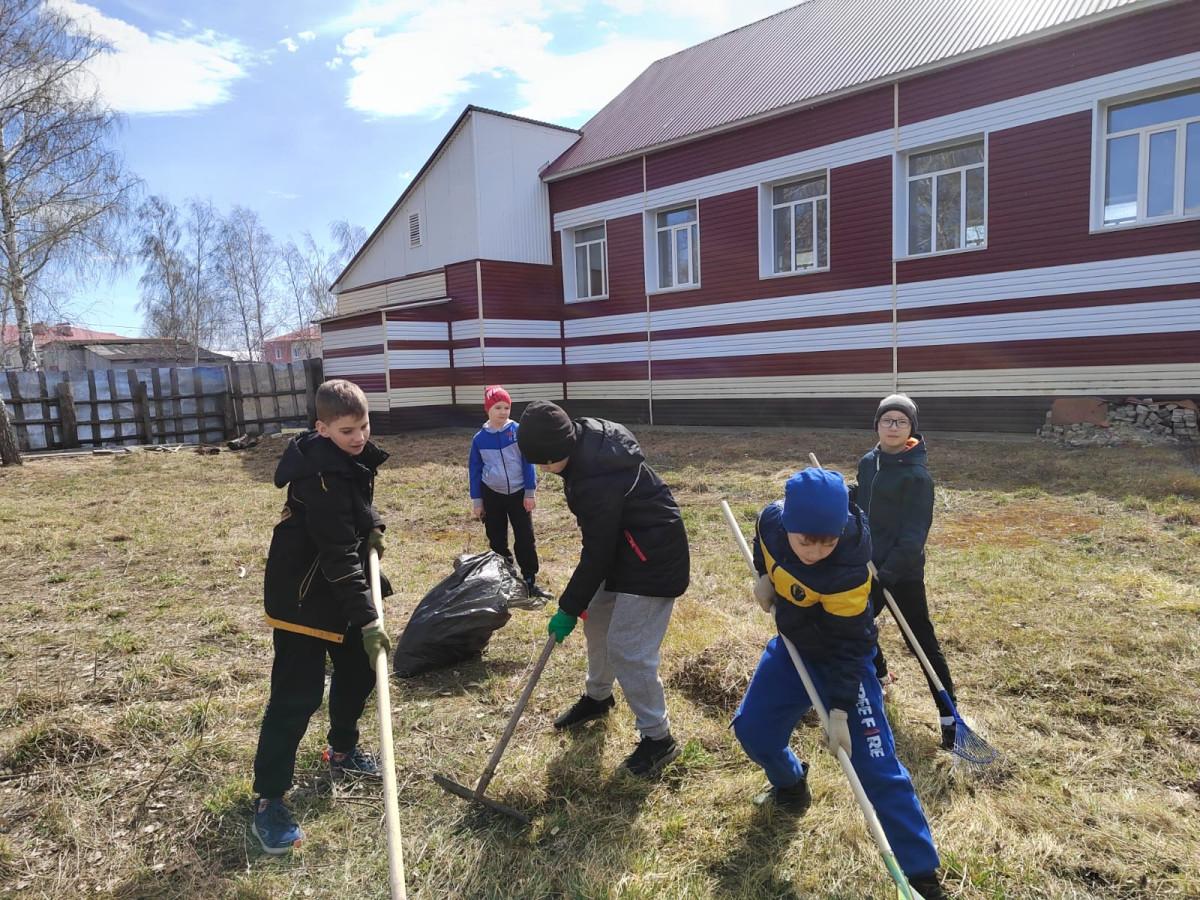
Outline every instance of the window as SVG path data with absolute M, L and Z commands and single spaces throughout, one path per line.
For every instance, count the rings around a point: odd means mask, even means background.
M 699 285 L 698 217 L 696 204 L 684 207 L 652 213 L 654 225 L 654 262 L 656 274 L 654 285 L 661 290 Z
M 924 152 L 909 154 L 905 159 L 906 189 L 904 199 L 907 218 L 907 255 L 917 255 L 983 247 L 986 241 L 985 192 L 985 142 L 979 140 Z
M 1102 197 L 1102 227 L 1136 223 L 1145 223 L 1185 216 L 1200 215 L 1200 88 L 1140 100 L 1110 105 L 1104 111 Z
M 606 225 L 602 224 L 576 229 L 573 234 L 575 264 L 575 298 L 580 300 L 607 297 Z
M 277 361 L 282 360 L 283 356 L 283 352 L 281 347 L 277 346 L 274 348 L 275 358 Z
M 421 245 L 422 241 L 421 234 L 420 217 L 419 212 L 414 212 L 409 215 L 409 227 L 410 247 L 417 247 Z
M 828 179 L 826 173 L 821 175 L 772 185 L 765 189 L 769 194 L 770 210 L 770 268 L 763 274 L 784 274 L 829 268 L 828 251 Z

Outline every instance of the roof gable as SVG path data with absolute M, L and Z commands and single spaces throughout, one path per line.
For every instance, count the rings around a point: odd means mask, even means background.
M 582 137 L 542 173 L 547 180 L 720 130 L 751 119 L 778 113 L 893 80 L 906 73 L 948 64 L 1016 42 L 1035 39 L 1114 14 L 1167 3 L 1175 0 L 809 0 L 796 6 L 657 61 L 582 127 Z
M 355 266 L 367 253 L 388 227 L 392 220 L 405 206 L 406 201 L 418 188 L 474 115 L 484 115 L 574 134 L 579 134 L 576 129 L 531 119 L 469 104 L 452 125 L 424 164 L 364 243 L 330 286 L 330 290 L 336 292 L 338 285 L 345 281 Z

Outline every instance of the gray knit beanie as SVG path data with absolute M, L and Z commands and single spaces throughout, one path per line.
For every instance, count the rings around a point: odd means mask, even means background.
M 896 393 L 884 398 L 879 405 L 874 417 L 874 429 L 878 430 L 880 420 L 887 411 L 898 411 L 904 413 L 911 422 L 911 433 L 915 435 L 918 431 L 918 405 L 906 395 L 901 393 Z

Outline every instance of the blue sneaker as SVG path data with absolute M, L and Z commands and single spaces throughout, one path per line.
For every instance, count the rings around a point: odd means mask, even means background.
M 281 798 L 258 798 L 252 826 L 253 833 L 257 837 L 264 852 L 270 855 L 284 855 L 303 840 L 303 833 Z
M 330 768 L 331 773 L 334 778 L 345 776 L 375 778 L 380 777 L 377 760 L 373 755 L 365 753 L 357 746 L 352 751 L 344 752 L 338 752 L 329 747 L 323 756 Z

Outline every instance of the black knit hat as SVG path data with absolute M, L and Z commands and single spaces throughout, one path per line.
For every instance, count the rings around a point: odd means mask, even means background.
M 576 431 L 574 423 L 562 408 L 549 401 L 532 401 L 525 409 L 519 421 L 517 435 L 519 447 L 527 462 L 542 465 L 558 462 L 569 457 L 575 445 Z
M 879 405 L 875 414 L 873 428 L 878 431 L 880 420 L 887 411 L 898 411 L 904 413 L 909 419 L 911 423 L 911 434 L 916 434 L 918 430 L 918 405 L 906 395 L 901 393 L 896 393 L 884 398 Z

